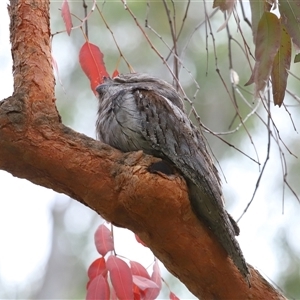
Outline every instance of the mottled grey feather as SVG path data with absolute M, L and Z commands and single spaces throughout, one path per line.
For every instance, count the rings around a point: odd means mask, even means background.
M 172 86 L 164 81 L 145 74 L 125 74 L 112 79 L 106 78 L 104 83 L 96 88 L 99 95 L 99 107 L 97 125 L 97 136 L 99 140 L 125 152 L 141 150 L 148 154 L 162 158 L 174 164 L 183 174 L 188 186 L 189 196 L 193 210 L 198 218 L 206 223 L 216 236 L 242 274 L 247 278 L 249 271 L 235 236 L 238 232 L 238 228 L 234 221 L 228 214 L 224 208 L 223 198 L 219 176 L 208 151 L 202 134 L 190 121 L 184 111 L 182 99 Z

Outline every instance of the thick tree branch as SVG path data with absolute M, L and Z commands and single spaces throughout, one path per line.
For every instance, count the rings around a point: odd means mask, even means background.
M 176 276 L 198 297 L 204 299 L 285 299 L 275 290 L 253 269 L 250 289 L 224 250 L 206 226 L 197 220 L 191 210 L 184 180 L 177 174 L 168 177 L 161 174 L 153 174 L 148 171 L 148 167 L 159 159 L 137 152 L 125 154 L 74 131 L 60 123 L 60 119 L 54 104 L 54 81 L 52 72 L 49 39 L 49 1 L 20 0 L 11 2 L 10 12 L 11 20 L 11 37 L 14 66 L 15 91 L 13 96 L 0 102 L 0 168 L 18 177 L 27 179 L 35 183 L 68 195 L 88 206 L 116 225 L 128 228 L 137 233 L 172 273 Z

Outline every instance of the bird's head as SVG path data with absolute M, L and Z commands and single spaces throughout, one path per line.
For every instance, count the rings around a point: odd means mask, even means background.
M 114 78 L 104 77 L 103 83 L 99 85 L 96 89 L 98 96 L 99 101 L 102 102 L 107 95 L 110 99 L 117 94 L 126 92 L 131 91 L 132 93 L 138 90 L 142 90 L 151 91 L 168 99 L 175 105 L 184 111 L 184 108 L 182 99 L 178 92 L 175 90 L 173 86 L 165 81 L 150 75 L 141 73 L 130 73 L 126 74 L 121 74 Z

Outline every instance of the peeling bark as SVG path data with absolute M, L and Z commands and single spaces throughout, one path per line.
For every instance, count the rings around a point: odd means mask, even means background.
M 179 174 L 168 176 L 150 173 L 147 168 L 159 159 L 145 155 L 141 152 L 123 153 L 108 146 L 76 132 L 61 124 L 54 102 L 54 79 L 51 65 L 49 15 L 49 1 L 20 0 L 11 2 L 10 8 L 12 53 L 14 62 L 14 92 L 13 96 L 0 102 L 0 169 L 5 170 L 18 177 L 27 179 L 34 183 L 68 195 L 94 210 L 115 225 L 127 228 L 136 233 L 165 265 L 169 271 L 179 278 L 197 297 L 204 299 L 285 299 L 282 295 L 267 283 L 255 269 L 251 268 L 251 289 L 247 284 L 226 253 L 207 227 L 197 220 L 190 208 L 185 181 Z

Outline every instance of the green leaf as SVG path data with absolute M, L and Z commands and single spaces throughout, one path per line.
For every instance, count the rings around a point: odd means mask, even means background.
M 272 5 L 267 2 L 264 0 L 258 0 L 260 1 L 254 0 L 250 0 L 250 4 L 252 21 L 252 29 L 253 39 L 254 43 L 255 43 L 258 24 L 262 16 L 265 11 L 270 11 Z
M 280 46 L 274 60 L 271 75 L 272 81 L 272 85 L 274 104 L 280 107 L 282 104 L 284 99 L 287 82 L 288 74 L 287 70 L 291 69 L 290 68 L 291 60 L 291 38 L 284 26 L 282 25 Z
M 300 53 L 296 55 L 295 54 L 294 63 L 296 63 L 300 62 Z
M 286 28 L 294 44 L 297 48 L 299 51 L 300 49 L 300 1 L 298 0 L 279 0 L 279 9 L 281 16 L 282 22 Z
M 274 59 L 278 51 L 280 44 L 280 40 L 281 24 L 279 20 L 275 14 L 268 12 L 264 12 L 259 22 L 258 27 L 255 43 L 255 58 L 256 60 L 253 72 L 250 79 L 245 85 L 249 85 L 253 83 L 256 85 L 255 91 L 256 97 L 260 91 L 263 91 L 270 76 Z

